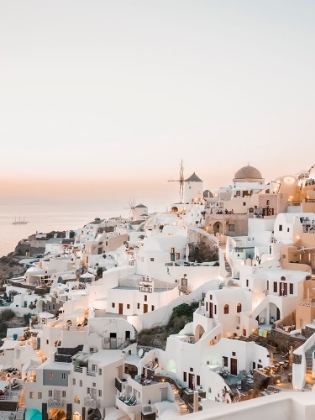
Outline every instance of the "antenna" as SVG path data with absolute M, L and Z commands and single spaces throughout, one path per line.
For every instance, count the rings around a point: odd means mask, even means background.
M 179 179 L 177 180 L 168 180 L 168 182 L 179 182 L 179 187 L 180 203 L 183 203 L 184 189 L 184 181 L 185 183 L 184 176 L 184 172 L 183 174 L 184 169 L 183 164 L 183 160 L 181 160 L 180 165 L 179 175 Z

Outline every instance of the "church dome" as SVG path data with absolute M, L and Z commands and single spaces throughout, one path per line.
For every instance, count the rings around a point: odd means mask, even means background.
M 255 180 L 262 179 L 262 176 L 259 170 L 249 165 L 243 167 L 237 171 L 234 177 L 235 180 L 246 180 L 253 179 Z

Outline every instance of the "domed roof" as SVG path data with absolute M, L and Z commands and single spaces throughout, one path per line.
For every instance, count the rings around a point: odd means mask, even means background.
M 249 165 L 243 167 L 237 171 L 234 177 L 234 179 L 262 179 L 262 176 L 259 170 Z

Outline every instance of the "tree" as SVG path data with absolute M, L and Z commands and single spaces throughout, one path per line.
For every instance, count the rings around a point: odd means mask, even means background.
M 0 313 L 1 319 L 3 321 L 9 321 L 16 316 L 15 312 L 11 309 L 10 310 L 9 308 L 4 310 Z
M 97 270 L 97 274 L 96 272 L 98 278 L 102 277 L 103 271 L 103 267 L 98 267 Z

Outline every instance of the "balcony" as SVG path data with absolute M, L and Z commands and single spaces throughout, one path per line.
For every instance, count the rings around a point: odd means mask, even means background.
M 99 401 L 90 397 L 91 396 L 88 396 L 84 398 L 84 406 L 88 407 L 89 408 L 94 409 L 99 408 Z
M 48 402 L 48 408 L 62 408 L 64 405 L 64 400 L 54 399 L 49 399 Z
M 96 371 L 87 371 L 86 375 L 87 374 L 89 376 L 95 377 L 96 375 Z

